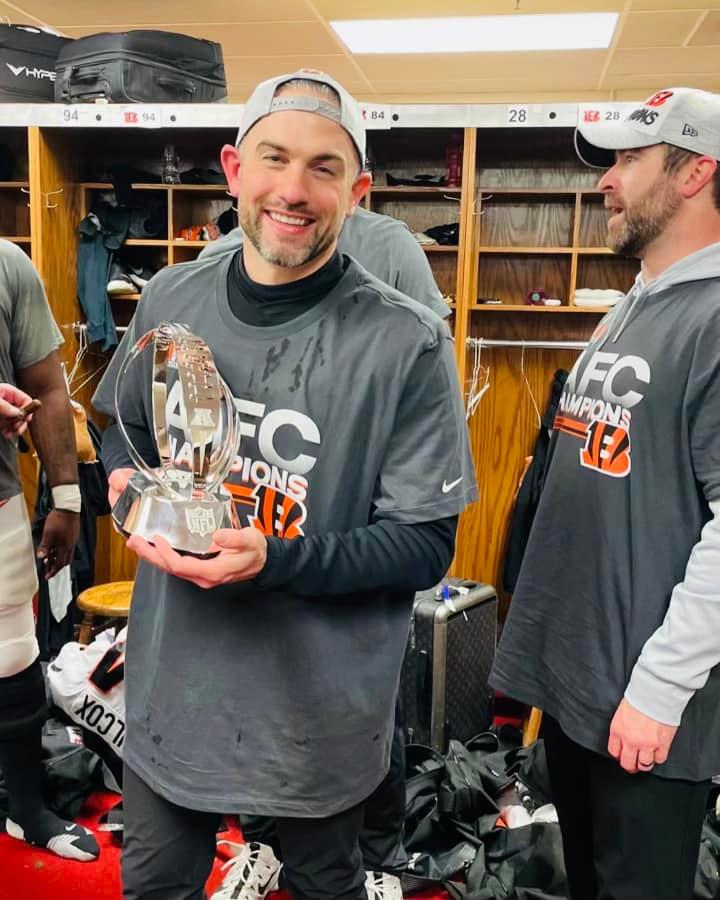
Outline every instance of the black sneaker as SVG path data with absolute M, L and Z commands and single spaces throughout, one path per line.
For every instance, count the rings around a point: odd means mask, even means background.
M 132 293 L 136 291 L 136 286 L 131 279 L 129 274 L 124 265 L 116 261 L 111 264 L 107 289 L 107 294 L 115 294 Z

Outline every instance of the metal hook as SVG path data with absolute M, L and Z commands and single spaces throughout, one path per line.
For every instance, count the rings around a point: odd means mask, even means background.
M 483 201 L 492 199 L 493 194 L 489 194 L 484 197 L 480 191 L 479 197 L 478 195 L 473 203 L 473 214 L 479 216 L 485 215 L 485 210 L 482 209 L 482 205 Z M 477 208 L 479 202 L 481 209 L 478 212 Z
M 50 196 L 64 193 L 64 187 L 54 191 L 42 192 L 45 199 L 45 209 L 53 209 L 58 207 L 58 204 L 50 204 L 49 201 Z
M 522 341 L 521 358 L 521 373 L 528 393 L 537 417 L 537 422 L 538 428 L 542 428 L 542 418 L 536 401 L 526 374 L 525 369 L 525 341 Z
M 29 196 L 31 192 L 30 191 L 29 189 L 22 187 L 21 186 L 20 191 L 23 193 Z M 25 204 L 28 208 L 32 205 L 29 201 Z

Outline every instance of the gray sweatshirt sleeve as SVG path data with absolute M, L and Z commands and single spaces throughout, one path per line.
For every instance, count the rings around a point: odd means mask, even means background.
M 720 511 L 720 499 L 709 502 L 712 517 L 705 526 L 690 555 L 683 581 L 675 586 L 664 622 L 646 642 L 633 670 L 624 695 L 629 703 L 645 715 L 668 725 L 679 725 L 685 708 L 695 692 L 704 686 L 712 669 L 720 663 Z

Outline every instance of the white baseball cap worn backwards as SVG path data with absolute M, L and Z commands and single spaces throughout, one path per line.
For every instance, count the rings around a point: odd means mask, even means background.
M 366 134 L 360 105 L 339 83 L 324 73 L 313 70 L 300 70 L 294 73 L 274 77 L 259 84 L 255 89 L 245 105 L 236 141 L 237 147 L 251 128 L 261 119 L 275 112 L 294 110 L 315 113 L 338 123 L 348 134 L 354 145 L 359 157 L 361 168 L 364 168 L 366 151 Z M 331 88 L 337 93 L 340 103 L 339 108 L 317 96 L 290 94 L 275 96 L 278 90 L 283 84 L 296 79 L 318 82 Z

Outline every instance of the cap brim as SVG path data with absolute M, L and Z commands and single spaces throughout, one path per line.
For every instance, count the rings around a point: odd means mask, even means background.
M 577 155 L 587 166 L 606 169 L 612 167 L 615 163 L 615 150 L 640 148 L 660 143 L 654 136 L 644 136 L 623 123 L 611 125 L 599 124 L 590 124 L 576 127 L 574 141 Z

